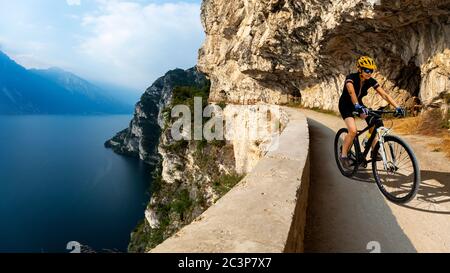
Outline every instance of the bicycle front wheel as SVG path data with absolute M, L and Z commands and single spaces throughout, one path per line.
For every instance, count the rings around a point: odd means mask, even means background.
M 409 145 L 397 136 L 390 135 L 384 137 L 384 141 L 383 148 L 386 161 L 380 160 L 373 160 L 372 165 L 374 177 L 379 188 L 385 197 L 389 200 L 396 203 L 405 203 L 414 198 L 418 190 L 420 182 L 420 174 L 419 165 L 413 152 Z M 372 159 L 373 157 L 374 159 L 381 149 L 380 143 L 378 142 L 373 151 Z

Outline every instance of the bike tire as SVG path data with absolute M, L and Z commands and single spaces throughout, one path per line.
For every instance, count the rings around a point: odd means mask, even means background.
M 355 155 L 355 159 L 353 167 L 349 169 L 345 169 L 342 165 L 341 161 L 340 160 L 340 153 L 341 149 L 340 144 L 341 135 L 346 134 L 348 134 L 348 129 L 346 128 L 341 128 L 336 134 L 334 142 L 334 151 L 336 163 L 338 167 L 338 168 L 342 174 L 343 175 L 347 177 L 352 177 L 358 170 L 359 164 L 357 164 L 357 158 L 358 150 Z M 357 139 L 356 137 L 350 149 L 350 151 L 354 145 L 355 150 L 356 150 L 358 146 L 354 144 Z
M 413 175 L 412 183 L 411 188 L 405 196 L 401 197 L 397 197 L 389 192 L 384 185 L 377 168 L 377 161 L 375 160 L 372 161 L 372 168 L 374 177 L 377 185 L 380 190 L 385 197 L 389 200 L 395 203 L 406 203 L 412 200 L 415 196 L 419 188 L 420 182 L 420 170 L 418 162 L 414 153 L 410 146 L 404 141 L 400 138 L 396 136 L 392 135 L 384 136 L 384 142 L 387 143 L 391 142 L 396 143 L 402 147 L 406 151 L 411 162 L 414 174 Z M 372 159 L 377 154 L 380 146 L 378 142 L 373 150 Z

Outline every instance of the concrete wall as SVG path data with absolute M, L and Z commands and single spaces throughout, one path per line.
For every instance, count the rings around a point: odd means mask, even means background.
M 266 154 L 249 174 L 236 186 L 232 190 L 219 200 L 192 223 L 152 250 L 152 252 L 208 252 L 243 253 L 250 252 L 263 253 L 302 252 L 309 184 L 309 135 L 306 117 L 299 111 L 289 108 L 282 108 L 289 115 L 289 123 L 280 136 L 277 149 Z

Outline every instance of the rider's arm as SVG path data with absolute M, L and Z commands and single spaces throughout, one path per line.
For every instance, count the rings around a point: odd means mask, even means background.
M 352 82 L 348 81 L 346 84 L 346 87 L 348 91 L 352 101 L 353 105 L 357 104 L 358 102 L 358 101 L 355 91 L 354 86 Z
M 375 89 L 379 95 L 390 104 L 396 108 L 398 107 L 398 104 L 394 101 L 390 95 L 386 93 L 384 89 L 380 86 L 379 86 Z

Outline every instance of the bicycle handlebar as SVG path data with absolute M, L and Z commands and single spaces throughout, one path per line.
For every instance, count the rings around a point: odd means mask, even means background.
M 373 110 L 369 108 L 368 110 L 369 110 L 368 116 L 369 114 L 369 116 L 373 115 L 371 116 L 376 116 L 381 117 L 382 114 L 394 114 L 397 112 L 395 111 L 376 110 Z M 353 111 L 352 114 L 358 116 L 362 113 L 356 112 L 358 111 Z

